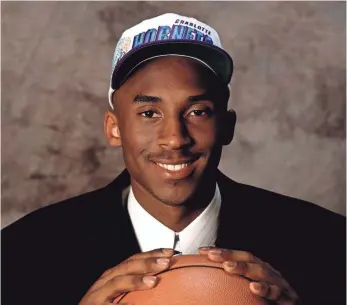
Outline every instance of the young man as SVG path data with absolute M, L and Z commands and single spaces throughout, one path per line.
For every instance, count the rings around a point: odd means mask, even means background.
M 345 304 L 345 218 L 315 205 L 235 182 L 217 170 L 223 145 L 231 143 L 236 119 L 235 112 L 226 110 L 233 65 L 230 56 L 222 49 L 218 35 L 213 28 L 194 19 L 173 14 L 166 14 L 141 23 L 123 33 L 115 51 L 109 96 L 110 110 L 106 112 L 104 126 L 105 134 L 110 145 L 123 148 L 126 171 L 104 188 L 37 210 L 2 231 L 2 305 L 21 304 L 68 304 L 93 305 L 110 304 L 115 297 L 124 291 L 154 288 L 157 279 L 147 274 L 168 268 L 175 250 L 184 254 L 199 253 L 222 263 L 226 272 L 250 277 L 250 291 L 278 305 L 300 304 L 317 305 Z

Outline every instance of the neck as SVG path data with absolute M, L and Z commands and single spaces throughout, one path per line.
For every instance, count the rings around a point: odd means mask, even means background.
M 187 201 L 177 205 L 168 205 L 152 195 L 136 182 L 132 180 L 131 183 L 135 198 L 144 209 L 155 218 L 167 227 L 176 232 L 180 232 L 199 216 L 209 204 L 214 196 L 216 184 L 211 182 L 206 186 L 200 187 L 191 198 L 190 197 Z

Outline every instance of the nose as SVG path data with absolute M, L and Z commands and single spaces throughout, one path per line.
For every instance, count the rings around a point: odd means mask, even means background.
M 190 145 L 192 143 L 192 139 L 189 135 L 188 131 L 185 125 L 184 121 L 179 118 L 174 118 L 170 117 L 163 120 L 159 135 L 158 142 L 159 146 L 168 150 L 177 150 L 181 149 L 186 146 Z

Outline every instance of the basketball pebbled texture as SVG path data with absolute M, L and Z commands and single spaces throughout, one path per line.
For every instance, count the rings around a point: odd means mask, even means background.
M 205 255 L 183 255 L 181 256 L 174 256 L 171 260 L 171 264 L 170 268 L 162 272 L 155 274 L 159 279 L 157 286 L 148 290 L 135 291 L 123 294 L 114 300 L 114 304 L 123 303 L 127 303 L 135 305 L 263 305 L 268 304 L 266 300 L 251 293 L 249 286 L 250 280 L 241 276 L 228 274 L 224 271 L 221 263 L 211 261 Z

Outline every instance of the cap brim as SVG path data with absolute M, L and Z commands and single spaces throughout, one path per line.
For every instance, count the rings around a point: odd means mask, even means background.
M 149 59 L 162 56 L 175 55 L 187 56 L 188 57 L 195 58 L 203 62 L 213 70 L 223 83 L 229 84 L 233 71 L 233 62 L 229 54 L 219 47 L 206 43 L 195 41 L 160 41 L 151 44 L 143 45 L 131 51 L 122 58 L 115 68 L 112 75 L 111 88 L 115 90 L 119 89 L 122 84 L 134 69 L 136 67 L 141 63 Z

